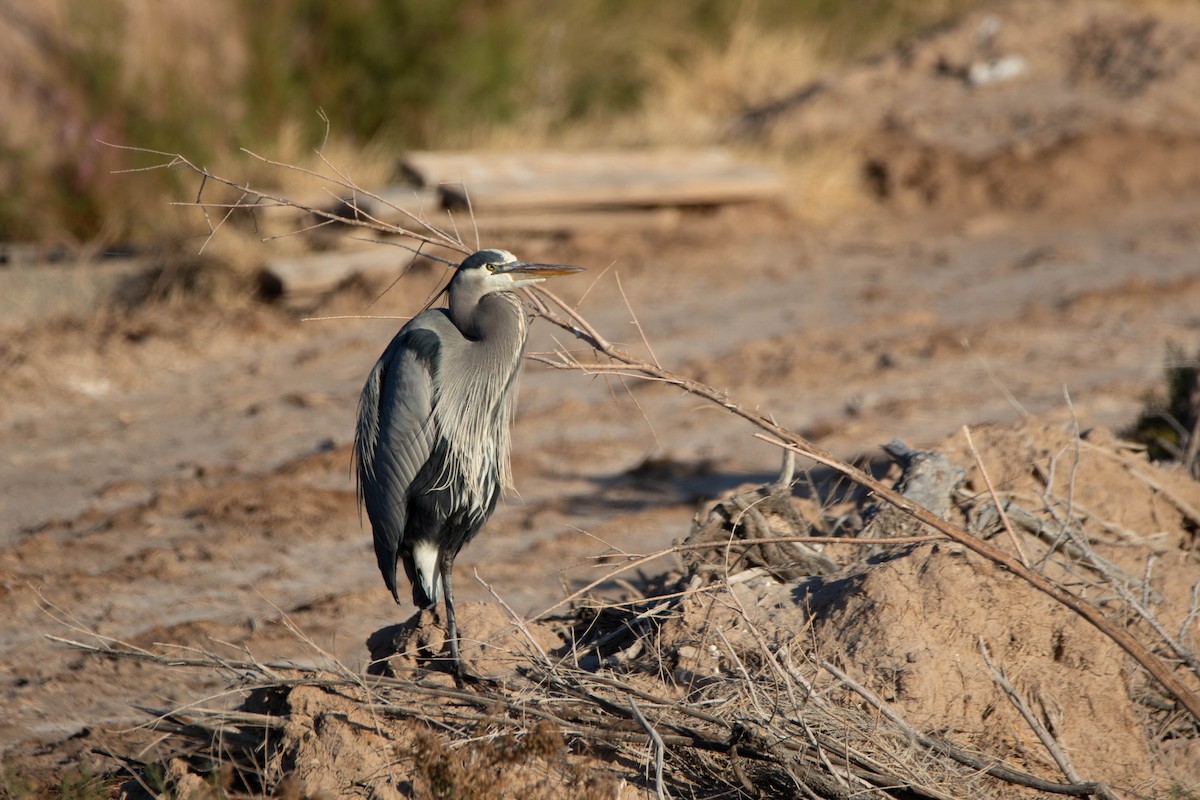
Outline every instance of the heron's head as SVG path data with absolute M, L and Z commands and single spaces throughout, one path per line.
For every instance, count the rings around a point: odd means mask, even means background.
M 484 249 L 469 255 L 458 267 L 454 281 L 476 286 L 480 295 L 501 291 L 509 291 L 518 287 L 541 282 L 547 278 L 582 271 L 580 267 L 556 264 L 544 264 L 518 261 L 512 253 L 499 249 Z

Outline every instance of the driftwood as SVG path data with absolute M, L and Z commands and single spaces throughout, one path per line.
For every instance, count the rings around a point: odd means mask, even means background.
M 120 302 L 123 288 L 152 268 L 151 263 L 145 257 L 93 260 L 82 254 L 63 255 L 64 260 L 52 259 L 49 263 L 15 261 L 11 264 L 0 263 L 0 319 L 7 323 L 25 322 L 54 315 L 87 315 L 107 305 Z M 20 257 L 46 257 L 46 252 L 24 251 Z
M 507 212 L 540 209 L 557 211 L 612 208 L 712 205 L 777 200 L 785 188 L 781 177 L 766 168 L 740 161 L 727 151 L 716 149 L 701 150 L 496 153 L 458 152 L 414 152 L 402 162 L 407 175 L 421 186 L 439 190 L 444 206 L 471 208 L 478 212 Z
M 716 568 L 730 574 L 756 567 L 782 581 L 835 572 L 842 566 L 821 551 L 821 536 L 793 505 L 790 460 L 785 460 L 784 473 L 778 481 L 732 494 L 719 501 L 697 516 L 685 545 L 696 548 L 681 553 L 684 564 L 694 572 Z M 956 490 L 965 478 L 965 471 L 940 453 L 914 450 L 898 439 L 883 448 L 902 469 L 894 487 L 897 492 L 942 518 L 948 518 Z M 916 536 L 929 532 L 907 514 L 864 496 L 859 504 L 853 536 L 863 539 L 891 539 Z M 886 546 L 881 544 L 859 552 L 859 557 L 873 554 Z M 714 544 L 713 549 L 696 547 L 705 542 Z M 809 537 L 807 542 L 794 541 L 795 537 Z M 780 537 L 792 537 L 793 541 L 780 541 Z

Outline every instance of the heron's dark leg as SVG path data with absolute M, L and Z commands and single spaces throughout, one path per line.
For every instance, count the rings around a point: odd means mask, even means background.
M 456 674 L 462 674 L 463 668 L 460 658 L 458 635 L 453 598 L 452 579 L 453 558 L 446 557 L 444 550 L 440 562 L 440 567 L 442 586 L 446 608 L 447 618 L 447 633 L 454 670 Z

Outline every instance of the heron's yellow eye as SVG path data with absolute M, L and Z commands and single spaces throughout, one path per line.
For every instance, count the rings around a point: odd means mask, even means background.
M 494 272 L 496 268 L 496 264 L 487 263 L 486 267 L 489 272 Z

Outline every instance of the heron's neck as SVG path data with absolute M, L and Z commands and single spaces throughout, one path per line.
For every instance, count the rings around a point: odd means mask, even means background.
M 526 324 L 524 311 L 517 297 L 507 291 L 485 295 L 477 301 L 472 300 L 467 303 L 455 304 L 455 297 L 451 296 L 450 311 L 452 319 L 466 337 L 482 343 L 511 343 L 515 340 L 523 341 Z

